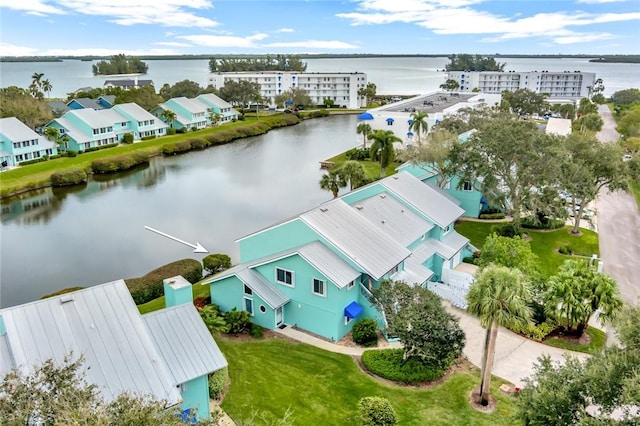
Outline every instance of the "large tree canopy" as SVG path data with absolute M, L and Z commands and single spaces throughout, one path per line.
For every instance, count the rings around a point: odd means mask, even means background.
M 137 104 L 148 112 L 164 100 L 160 95 L 156 94 L 155 90 L 153 86 L 144 86 L 146 87 L 133 88 L 120 92 L 116 97 L 115 104 L 129 103 L 132 102 Z
M 458 140 L 457 135 L 445 129 L 439 128 L 428 134 L 426 143 L 421 143 L 408 147 L 403 154 L 404 158 L 411 163 L 428 171 L 437 173 L 437 183 L 440 188 L 445 188 L 451 181 L 455 172 L 455 168 L 449 160 L 450 153 L 453 146 Z
M 539 94 L 528 89 L 519 89 L 515 91 L 504 91 L 502 94 L 502 108 L 511 110 L 519 116 L 536 114 L 541 115 L 547 108 L 546 98 L 547 96 L 543 94 Z
M 219 89 L 219 96 L 234 106 L 243 106 L 251 103 L 260 96 L 260 85 L 259 83 L 242 80 L 238 81 L 230 80 L 225 82 L 224 86 Z
M 45 124 L 53 118 L 53 114 L 46 102 L 41 99 L 35 98 L 26 90 L 15 86 L 11 86 L 7 88 L 0 88 L 0 118 L 11 117 L 15 117 L 30 128 L 35 130 L 36 128 Z
M 480 55 L 462 54 L 455 54 L 449 57 L 450 62 L 445 67 L 445 71 L 503 71 L 506 63 L 502 63 L 496 62 L 495 58 Z
M 101 61 L 94 65 L 92 65 L 92 70 L 94 75 L 130 74 L 137 73 L 146 74 L 148 70 L 148 65 L 138 58 L 132 57 L 128 57 L 123 54 L 114 55 L 109 61 Z

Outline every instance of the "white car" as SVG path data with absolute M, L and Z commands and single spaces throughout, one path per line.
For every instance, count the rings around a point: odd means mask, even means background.
M 623 157 L 623 161 L 630 161 L 632 158 L 631 154 L 625 154 Z
M 594 217 L 595 213 L 592 209 L 585 208 L 582 213 L 582 218 L 585 219 L 590 219 L 590 218 Z M 580 207 L 576 206 L 575 210 L 574 210 L 569 207 L 567 209 L 568 212 L 570 217 L 575 217 L 575 216 L 579 211 Z

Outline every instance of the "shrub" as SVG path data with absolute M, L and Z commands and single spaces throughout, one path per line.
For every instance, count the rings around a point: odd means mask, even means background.
M 194 259 L 182 259 L 157 268 L 153 270 L 141 277 L 124 279 L 136 304 L 142 304 L 159 297 L 163 296 L 163 280 L 175 276 L 181 275 L 188 281 L 192 283 L 199 281 L 202 277 L 202 266 L 200 262 Z
M 355 323 L 352 330 L 352 334 L 353 340 L 356 344 L 364 346 L 372 346 L 376 344 L 378 340 L 377 329 L 377 321 L 373 319 L 369 318 L 365 318 Z
M 122 143 L 129 144 L 133 143 L 134 139 L 133 134 L 131 133 L 126 133 L 122 135 Z
M 223 271 L 231 267 L 231 260 L 229 256 L 225 254 L 218 253 L 216 254 L 209 254 L 203 258 L 203 263 L 204 269 L 208 272 L 212 274 Z
M 64 152 L 66 152 L 66 156 L 69 157 L 76 157 L 78 155 L 78 151 L 74 150 L 68 150 Z
M 53 155 L 49 156 L 50 161 L 51 160 L 56 159 L 62 157 L 62 155 L 60 154 L 55 154 L 57 155 Z
M 151 135 L 143 137 L 142 136 L 141 140 L 144 141 L 155 139 L 156 139 L 157 136 L 155 135 Z
M 141 164 L 147 163 L 149 160 L 149 155 L 145 152 L 139 151 L 135 151 L 130 153 L 116 156 L 96 159 L 91 163 L 91 167 L 94 173 L 98 174 L 103 173 L 107 173 L 127 170 Z
M 211 304 L 211 298 L 210 296 L 204 297 L 205 296 L 201 296 L 194 298 L 193 303 L 195 307 L 199 310 L 205 307 L 206 306 Z
M 201 150 L 206 148 L 210 145 L 209 144 L 205 139 L 201 138 L 193 138 L 189 140 L 191 147 L 191 149 L 197 150 Z
M 506 223 L 501 225 L 497 225 L 492 228 L 492 231 L 500 236 L 511 238 L 518 236 L 522 236 L 523 233 L 521 227 L 517 226 L 510 222 L 511 223 Z
M 207 327 L 211 333 L 218 333 L 220 332 L 225 333 L 228 331 L 228 327 L 224 318 L 221 314 L 217 305 L 211 304 L 205 306 L 199 310 L 200 315 L 204 323 Z
M 397 423 L 396 413 L 390 403 L 386 398 L 378 397 L 363 397 L 358 403 L 358 413 L 359 421 L 362 426 L 391 426 Z
M 560 254 L 571 255 L 573 254 L 573 251 L 570 245 L 569 244 L 565 244 L 561 246 L 560 246 L 558 250 Z
M 228 328 L 227 333 L 236 335 L 246 330 L 250 327 L 251 323 L 251 317 L 249 312 L 243 310 L 239 311 L 233 308 L 233 310 L 228 312 L 224 314 L 224 319 L 226 323 Z
M 476 263 L 476 258 L 472 256 L 467 256 L 462 259 L 463 263 L 466 263 L 475 265 Z
M 355 148 L 352 148 L 345 153 L 345 155 L 348 159 L 353 160 L 362 161 L 368 159 L 370 155 L 370 153 L 368 149 Z
M 435 380 L 443 375 L 444 371 L 435 366 L 426 365 L 417 358 L 411 357 L 405 361 L 403 358 L 404 354 L 404 349 L 397 349 L 375 350 L 368 350 L 363 353 L 361 360 L 365 367 L 371 372 L 381 377 L 394 381 L 409 384 Z
M 260 326 L 255 324 L 251 324 L 250 329 L 250 334 L 253 338 L 258 339 L 262 338 L 263 336 L 263 328 Z
M 168 128 L 166 134 L 169 135 L 175 135 L 176 133 L 176 129 L 174 128 Z
M 111 144 L 110 144 L 98 146 L 88 148 L 83 152 L 91 152 L 100 150 L 105 149 L 112 148 L 118 146 L 118 143 L 113 143 Z
M 532 217 L 522 218 L 521 224 L 522 228 L 531 229 L 557 229 L 561 228 L 565 226 L 565 222 L 561 220 L 553 219 L 546 217 L 538 221 L 534 220 Z
M 19 162 L 18 165 L 22 166 L 47 161 L 47 159 L 46 157 L 42 157 L 40 158 L 32 159 Z
M 52 187 L 59 187 L 79 184 L 87 182 L 87 173 L 83 170 L 79 168 L 71 168 L 52 173 L 50 179 Z
M 505 218 L 505 214 L 501 212 L 497 213 L 486 213 L 480 214 L 479 218 L 481 219 L 485 219 L 489 220 L 494 219 L 503 219 Z
M 551 319 L 540 324 L 535 324 L 519 325 L 511 329 L 516 333 L 521 334 L 533 340 L 540 342 L 553 331 L 556 329 L 556 325 Z
M 213 399 L 221 400 L 225 393 L 228 387 L 229 379 L 228 369 L 229 368 L 225 367 L 213 373 L 210 373 L 208 377 L 209 397 Z
M 170 155 L 174 155 L 190 151 L 192 149 L 190 140 L 184 140 L 178 142 L 168 143 L 163 145 L 161 151 L 164 156 Z

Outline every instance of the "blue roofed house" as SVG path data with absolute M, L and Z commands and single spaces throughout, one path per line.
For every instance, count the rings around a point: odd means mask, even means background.
M 202 94 L 197 96 L 196 99 L 203 103 L 207 105 L 209 112 L 220 115 L 219 123 L 223 124 L 227 122 L 237 121 L 239 113 L 228 102 L 213 94 L 209 93 L 207 94 Z
M 86 109 L 84 108 L 94 109 L 98 110 L 111 108 L 115 103 L 115 95 L 102 95 L 98 99 L 84 98 L 79 98 L 73 99 L 65 105 L 70 109 Z
M 16 166 L 21 162 L 40 158 L 46 155 L 53 155 L 57 154 L 57 146 L 54 142 L 39 134 L 14 117 L 8 117 L 4 118 L 0 118 L 0 163 L 3 168 Z
M 183 97 L 172 98 L 160 104 L 151 110 L 151 114 L 161 120 L 163 111 L 168 110 L 173 111 L 177 116 L 170 125 L 177 130 L 185 129 L 187 131 L 194 129 L 199 130 L 207 127 L 209 120 L 209 108 L 206 104 L 196 99 L 191 99 Z
M 124 281 L 120 280 L 41 300 L 0 310 L 0 378 L 14 368 L 24 374 L 32 373 L 34 367 L 49 359 L 61 364 L 67 355 L 84 357 L 85 381 L 96 386 L 101 396 L 108 402 L 124 392 L 140 395 L 151 395 L 156 399 L 166 401 L 167 407 L 180 406 L 182 411 L 193 410 L 199 419 L 209 419 L 209 397 L 207 381 L 208 374 L 226 367 L 227 361 L 203 322 L 192 302 L 191 284 L 182 277 L 178 276 L 164 280 L 167 308 L 141 316 Z
M 145 137 L 156 137 L 165 135 L 168 126 L 135 103 L 117 104 L 109 109 L 96 110 L 87 108 L 67 111 L 62 117 L 56 118 L 45 126 L 57 128 L 60 134 L 68 137 L 65 148 L 84 152 L 86 149 L 121 142 L 123 134 L 129 133 L 133 135 L 134 141 L 138 141 Z
M 441 281 L 451 275 L 464 257 L 474 251 L 468 240 L 453 229 L 454 223 L 464 211 L 439 190 L 423 183 L 408 173 L 402 172 L 358 189 L 289 220 L 239 239 L 240 264 L 205 281 L 211 288 L 212 302 L 218 304 L 222 310 L 240 309 L 250 311 L 254 323 L 270 329 L 291 325 L 332 340 L 339 340 L 351 330 L 354 320 L 367 317 L 375 318 L 383 328 L 385 321 L 371 297 L 370 290 L 386 279 L 401 280 L 413 285 L 424 286 L 446 297 L 458 306 L 464 306 L 464 296 L 470 276 L 464 285 L 453 288 Z

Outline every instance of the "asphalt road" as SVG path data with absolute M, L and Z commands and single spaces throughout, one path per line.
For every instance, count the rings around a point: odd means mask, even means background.
M 596 201 L 600 255 L 604 265 L 604 272 L 617 281 L 623 299 L 634 306 L 640 304 L 640 212 L 632 195 L 626 192 L 618 191 L 612 193 L 605 189 L 601 191 Z M 615 122 L 610 111 L 606 105 L 599 105 L 599 113 L 604 121 L 604 126 L 597 136 L 600 141 L 605 143 L 617 141 L 619 136 L 615 129 Z

